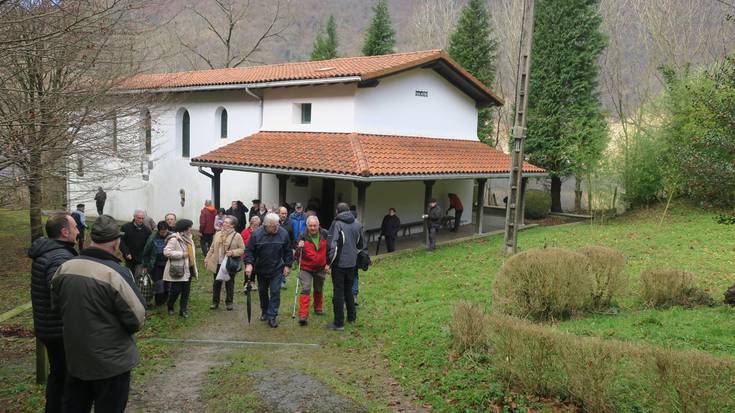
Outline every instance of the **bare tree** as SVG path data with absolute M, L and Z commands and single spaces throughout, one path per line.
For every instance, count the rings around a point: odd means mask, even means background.
M 454 1 L 444 0 L 419 0 L 413 9 L 409 22 L 409 35 L 411 48 L 416 50 L 435 49 L 446 49 L 448 45 L 450 36 L 458 18 L 459 10 Z
M 145 31 L 142 6 L 149 3 L 141 0 L 112 0 L 105 2 L 93 0 L 72 0 L 61 2 L 50 0 L 30 2 L 19 0 L 10 0 L 0 6 L 0 26 L 5 43 L 0 48 L 4 63 L 0 67 L 0 173 L 16 178 L 15 184 L 27 187 L 30 204 L 31 239 L 42 236 L 41 221 L 42 194 L 45 188 L 58 187 L 63 194 L 69 184 L 86 182 L 107 183 L 124 178 L 138 165 L 143 144 L 139 110 L 146 105 L 143 95 L 115 96 L 120 81 L 141 70 L 136 48 L 137 36 Z
M 195 69 L 200 67 L 199 62 L 203 62 L 209 69 L 237 67 L 258 61 L 253 59 L 265 42 L 275 39 L 282 39 L 283 32 L 289 27 L 288 1 L 278 0 L 264 4 L 254 4 L 249 0 L 245 2 L 233 0 L 214 0 L 214 11 L 208 11 L 198 2 L 191 2 L 186 6 L 191 15 L 182 17 L 176 24 L 187 28 L 175 29 L 175 34 L 179 43 L 187 53 L 186 57 L 191 67 Z M 199 24 L 203 23 L 206 28 L 204 36 L 191 34 L 191 26 L 185 22 L 187 17 Z

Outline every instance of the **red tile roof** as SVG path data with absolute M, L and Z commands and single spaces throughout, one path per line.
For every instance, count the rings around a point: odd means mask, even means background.
M 321 61 L 313 61 L 244 67 L 157 74 L 143 74 L 135 76 L 123 82 L 120 88 L 130 90 L 173 89 L 187 87 L 233 85 L 244 85 L 279 81 L 310 80 L 351 77 L 359 77 L 361 81 L 372 80 L 437 61 L 441 61 L 447 64 L 489 98 L 502 105 L 504 101 L 485 85 L 459 65 L 442 50 L 422 51 L 373 56 L 347 57 Z
M 303 132 L 282 132 L 262 131 L 192 159 L 192 164 L 199 165 L 241 166 L 253 168 L 282 169 L 365 177 L 433 175 L 474 175 L 507 174 L 510 169 L 510 156 L 478 141 L 401 136 L 395 136 L 349 133 Z M 544 169 L 524 162 L 524 173 L 545 173 Z

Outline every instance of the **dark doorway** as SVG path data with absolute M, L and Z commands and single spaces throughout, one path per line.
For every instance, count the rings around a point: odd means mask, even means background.
M 318 213 L 320 223 L 323 228 L 329 228 L 333 220 L 336 206 L 335 203 L 335 179 L 324 178 L 322 182 L 321 204 Z

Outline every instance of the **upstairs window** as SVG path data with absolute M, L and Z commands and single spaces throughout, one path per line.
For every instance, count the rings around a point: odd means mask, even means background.
M 190 116 L 188 111 L 184 111 L 182 118 L 181 140 L 182 142 L 181 149 L 182 147 L 182 157 L 186 158 L 190 158 Z
M 228 135 L 228 114 L 226 109 L 222 109 L 220 115 L 220 138 L 223 139 L 227 139 Z
M 311 119 L 312 105 L 311 103 L 301 103 L 300 106 L 300 123 L 303 124 L 309 124 L 311 123 Z
M 143 114 L 143 127 L 144 131 L 145 153 L 146 155 L 150 155 L 152 152 L 152 123 L 150 111 L 146 109 Z

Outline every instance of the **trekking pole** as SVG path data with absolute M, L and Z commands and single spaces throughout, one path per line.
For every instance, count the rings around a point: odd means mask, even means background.
M 298 300 L 300 280 L 298 276 L 298 272 L 296 272 L 296 280 L 295 293 L 292 311 L 292 319 L 295 319 L 296 315 L 296 308 Z M 300 272 L 301 262 L 303 255 L 303 248 L 300 252 L 297 270 L 298 271 Z

